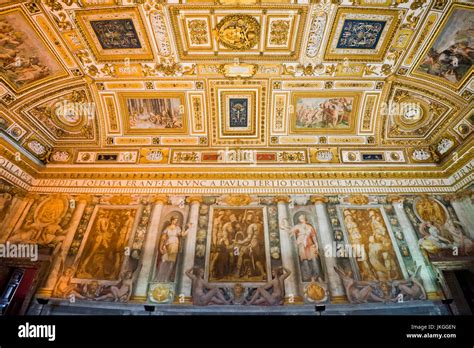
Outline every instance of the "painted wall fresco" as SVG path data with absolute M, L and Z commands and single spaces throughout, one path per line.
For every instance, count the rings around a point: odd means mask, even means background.
M 208 246 L 207 265 L 206 273 L 210 281 L 215 282 L 264 282 L 267 278 L 269 274 L 269 262 L 268 248 L 265 247 L 268 242 L 266 230 L 264 223 L 264 207 L 234 208 L 236 207 L 229 208 L 215 208 L 211 209 L 211 218 L 212 223 L 210 227 L 211 238 Z
M 71 217 L 71 209 L 66 198 L 58 195 L 54 195 L 49 197 L 44 196 L 36 200 L 29 206 L 29 210 L 25 211 L 21 217 L 21 221 L 12 232 L 8 234 L 7 240 L 12 243 L 35 243 L 42 247 L 54 247 L 59 246 L 64 239 L 65 226 Z
M 356 208 L 344 207 L 341 210 L 349 244 L 363 246 L 363 253 L 369 257 L 356 260 L 356 265 L 361 280 L 375 280 L 384 281 L 394 279 L 401 279 L 403 275 L 399 264 L 397 260 L 397 256 L 385 221 L 380 208 Z
M 101 206 L 96 206 L 83 242 L 77 256 L 77 269 L 75 275 L 76 278 L 91 279 L 117 280 L 121 270 L 122 262 L 124 258 L 124 251 L 129 242 L 137 212 L 137 208 Z
M 474 242 L 467 232 L 466 227 L 459 222 L 452 206 L 450 202 L 441 197 L 435 197 L 421 196 L 408 201 L 405 208 L 411 221 L 416 228 L 419 239 L 419 246 L 431 259 L 456 259 L 460 256 L 474 256 Z
M 437 260 L 460 262 L 472 258 L 472 227 L 460 221 L 449 196 L 327 196 L 323 203 L 314 202 L 304 195 L 281 198 L 269 196 L 207 196 L 190 199 L 186 197 L 125 196 L 21 195 L 4 192 L 1 196 L 1 243 L 38 243 L 41 251 L 51 259 L 51 266 L 37 295 L 71 301 L 104 301 L 205 306 L 209 305 L 262 306 L 325 303 L 403 302 L 435 299 L 441 296 L 433 275 Z M 435 286 L 429 292 L 426 285 L 431 281 Z
M 155 275 L 154 279 L 159 282 L 170 282 L 175 280 L 176 266 L 180 252 L 182 249 L 182 239 L 187 236 L 189 229 L 183 229 L 183 216 L 180 212 L 175 212 L 170 214 L 168 219 L 165 220 L 159 241 Z

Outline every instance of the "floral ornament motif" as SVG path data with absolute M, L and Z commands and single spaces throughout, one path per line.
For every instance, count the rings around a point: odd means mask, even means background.
M 320 48 L 322 39 L 323 38 L 324 30 L 326 23 L 326 14 L 322 12 L 322 14 L 314 17 L 311 24 L 306 51 L 306 56 L 310 58 L 315 58 Z
M 277 20 L 273 22 L 272 22 L 271 26 L 270 37 L 270 43 L 274 45 L 283 45 L 287 44 L 289 35 L 290 26 L 290 22 L 287 20 Z
M 196 45 L 208 44 L 208 41 L 207 22 L 204 20 L 198 19 L 194 19 L 189 22 L 190 36 L 191 42 Z
M 40 143 L 36 140 L 33 140 L 29 142 L 28 141 L 27 145 L 30 150 L 36 155 L 40 156 L 45 154 L 47 151 L 46 147 L 42 144 Z

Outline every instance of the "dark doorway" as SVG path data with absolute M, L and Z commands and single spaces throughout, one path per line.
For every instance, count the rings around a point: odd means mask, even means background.
M 454 272 L 460 288 L 464 296 L 466 309 L 465 307 L 462 314 L 474 314 L 474 270 L 460 270 Z M 468 308 L 470 312 L 467 312 Z
M 37 272 L 37 268 L 12 268 L 10 270 L 8 280 L 4 279 L 2 280 L 1 297 L 2 315 L 24 315 L 31 299 L 32 293 L 34 287 L 33 285 Z

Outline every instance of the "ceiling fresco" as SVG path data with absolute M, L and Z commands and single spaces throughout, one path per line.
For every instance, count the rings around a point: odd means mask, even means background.
M 3 0 L 0 5 L 0 139 L 3 158 L 35 178 L 72 175 L 97 175 L 157 173 L 225 173 L 229 175 L 289 171 L 315 176 L 340 177 L 390 175 L 397 177 L 448 177 L 471 161 L 474 124 L 473 104 L 474 8 L 472 1 L 420 0 L 244 1 L 190 1 L 76 0 L 14 1 Z

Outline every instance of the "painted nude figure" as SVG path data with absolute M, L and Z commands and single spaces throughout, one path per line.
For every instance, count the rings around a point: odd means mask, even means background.
M 131 296 L 134 282 L 135 282 L 141 267 L 137 267 L 137 268 L 132 274 L 132 271 L 127 271 L 122 274 L 119 282 L 115 285 L 111 286 L 108 293 L 95 299 L 100 300 L 111 299 L 115 302 L 128 302 Z
M 394 281 L 403 295 L 405 300 L 426 300 L 427 296 L 423 286 L 419 280 L 419 275 L 421 267 L 422 266 L 418 266 L 417 270 L 412 274 L 408 280 L 398 281 Z
M 369 301 L 374 302 L 385 302 L 385 299 L 378 296 L 373 293 L 374 290 L 373 287 L 377 282 L 362 281 L 358 281 L 352 278 L 352 273 L 350 270 L 347 274 L 342 270 L 334 266 L 335 271 L 339 274 L 343 283 L 346 293 L 346 295 L 350 303 L 364 303 Z
M 256 289 L 255 293 L 250 300 L 245 304 L 252 305 L 282 305 L 285 297 L 284 280 L 289 277 L 291 273 L 288 269 L 282 267 L 272 270 L 272 280 L 267 284 Z
M 193 304 L 198 306 L 217 305 L 226 305 L 231 303 L 231 300 L 226 300 L 222 291 L 218 288 L 206 282 L 203 278 L 204 272 L 202 268 L 198 267 L 195 267 L 186 271 L 186 275 L 192 280 L 192 298 Z
M 64 272 L 58 279 L 54 288 L 53 292 L 53 296 L 59 298 L 65 298 L 69 296 L 73 296 L 79 299 L 85 299 L 76 289 L 76 284 L 71 283 L 75 271 L 75 267 L 67 267 Z M 64 266 L 61 264 L 61 268 Z

